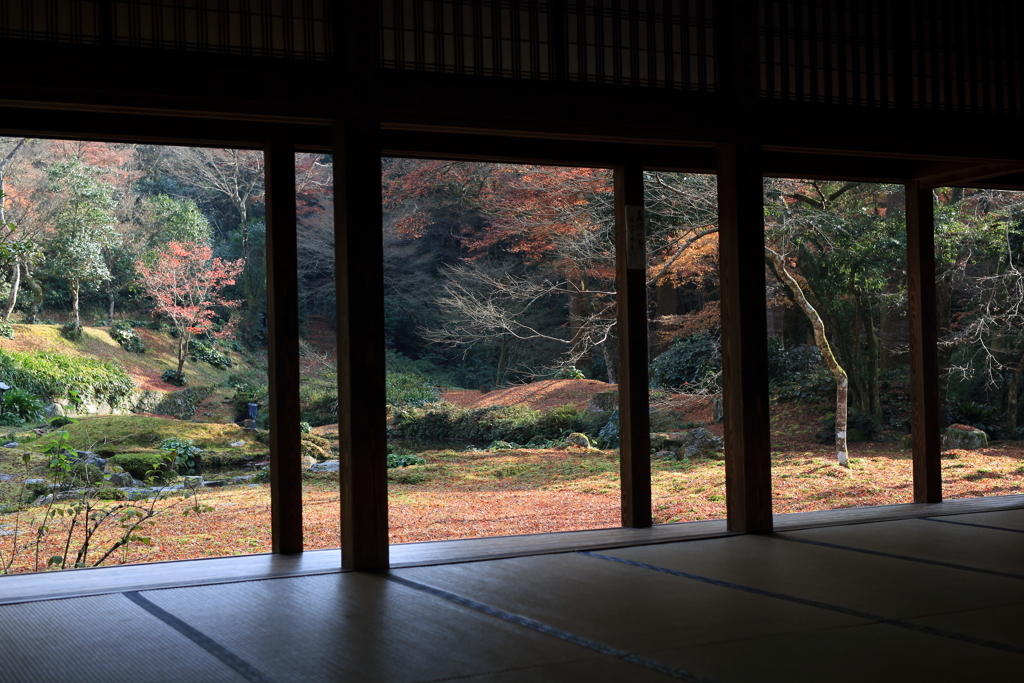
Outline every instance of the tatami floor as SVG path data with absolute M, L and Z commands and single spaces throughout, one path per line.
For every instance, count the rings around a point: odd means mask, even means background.
M 942 515 L 846 524 L 787 530 L 766 536 L 732 536 L 402 568 L 381 574 L 325 572 L 171 588 L 109 588 L 102 570 L 80 571 L 77 587 L 51 600 L 40 594 L 21 602 L 0 584 L 0 653 L 0 682 L 295 681 L 661 681 L 1017 681 L 1024 680 L 1024 507 L 972 513 L 951 505 Z M 108 587 L 89 596 L 89 580 Z

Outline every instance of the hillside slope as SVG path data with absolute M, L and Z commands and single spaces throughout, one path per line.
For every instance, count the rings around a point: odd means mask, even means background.
M 59 325 L 32 325 L 14 324 L 15 340 L 0 338 L 0 349 L 23 352 L 46 351 L 74 357 L 87 357 L 122 365 L 141 390 L 176 391 L 176 387 L 162 380 L 161 375 L 166 370 L 176 367 L 177 341 L 167 333 L 141 328 L 135 328 L 148 350 L 142 354 L 126 352 L 110 335 L 106 327 L 84 327 L 81 340 L 74 342 L 62 337 Z M 251 366 L 237 353 L 230 353 L 234 366 L 221 371 L 206 363 L 187 360 L 184 370 L 189 386 L 223 386 L 231 374 L 247 372 Z

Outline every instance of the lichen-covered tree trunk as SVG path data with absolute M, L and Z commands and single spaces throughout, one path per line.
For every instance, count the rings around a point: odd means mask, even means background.
M 787 270 L 781 256 L 766 246 L 765 254 L 771 262 L 778 277 L 790 290 L 795 300 L 808 319 L 812 327 L 815 341 L 827 365 L 835 378 L 837 386 L 836 413 L 836 442 L 837 459 L 840 466 L 848 467 L 847 427 L 848 417 L 847 409 L 849 388 L 849 383 L 847 374 L 837 361 L 826 337 L 824 324 L 816 310 L 809 302 L 801 286 Z
M 12 264 L 11 275 L 11 287 L 3 314 L 2 319 L 5 321 L 9 320 L 16 306 L 21 279 L 21 265 L 17 260 Z
M 618 379 L 617 372 L 617 365 L 612 353 L 612 348 L 613 338 L 609 337 L 602 346 L 609 384 L 617 384 Z
M 1006 426 L 1007 438 L 1016 439 L 1018 403 L 1018 388 L 1024 376 L 1024 357 L 1023 355 L 1016 367 L 1011 380 L 1007 389 L 1007 405 Z
M 71 301 L 72 311 L 72 321 L 74 329 L 77 332 L 81 328 L 79 299 L 80 289 L 80 281 L 73 278 L 70 282 Z
M 40 311 L 41 311 L 44 298 L 43 289 L 34 276 L 26 263 L 21 263 L 21 270 L 22 278 L 26 285 L 32 293 L 32 300 L 25 318 L 25 322 L 29 324 L 34 324 Z

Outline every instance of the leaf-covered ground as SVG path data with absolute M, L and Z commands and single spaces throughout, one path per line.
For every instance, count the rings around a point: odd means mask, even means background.
M 426 464 L 389 470 L 391 541 L 395 543 L 612 527 L 619 526 L 618 452 L 568 448 L 483 451 L 430 450 L 422 453 Z M 788 403 L 773 406 L 773 511 L 780 513 L 911 502 L 912 496 L 912 465 L 909 452 L 897 441 L 851 444 L 851 468 L 836 466 L 831 448 L 814 440 L 824 409 Z M 110 562 L 136 562 L 264 552 L 270 551 L 269 487 L 265 484 L 202 490 L 201 502 L 213 509 L 199 514 L 183 514 L 194 502 L 176 497 L 156 504 L 162 513 L 141 531 L 153 545 L 135 542 Z M 723 460 L 711 458 L 685 462 L 661 459 L 652 460 L 653 506 L 656 523 L 722 518 L 725 514 L 725 469 Z M 942 460 L 944 496 L 952 499 L 1024 492 L 1024 442 L 1000 442 L 980 451 L 948 451 Z M 338 490 L 335 474 L 306 474 L 303 510 L 306 548 L 338 547 L 340 537 Z M 15 538 L 10 533 L 16 527 L 23 546 L 38 525 L 39 508 L 32 508 L 17 520 L 11 515 L 0 516 L 0 551 L 8 554 Z M 57 520 L 44 540 L 40 555 L 61 554 L 66 537 L 59 532 L 66 520 Z M 23 551 L 12 569 L 33 570 L 35 552 Z M 114 542 L 113 534 L 96 547 Z M 117 524 L 110 524 L 110 532 L 121 532 Z

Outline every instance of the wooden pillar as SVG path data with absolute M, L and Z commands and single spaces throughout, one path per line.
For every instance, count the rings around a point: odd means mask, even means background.
M 379 123 L 368 119 L 351 119 L 336 123 L 334 133 L 334 162 L 337 322 L 342 568 L 362 571 L 388 568 L 388 523 L 387 506 L 384 290 Z
M 728 528 L 732 531 L 766 533 L 772 529 L 771 471 L 767 363 L 767 340 L 761 147 L 751 144 L 726 144 L 718 148 L 719 266 L 720 270 L 723 383 Z
M 649 527 L 652 523 L 651 496 L 646 286 L 646 249 L 643 169 L 638 163 L 614 168 L 616 227 L 617 316 L 619 369 L 618 397 L 619 405 L 622 524 L 626 527 Z
M 297 553 L 303 550 L 301 447 L 300 441 L 298 303 L 295 167 L 295 146 L 288 140 L 275 140 L 265 148 L 266 224 L 266 263 L 268 302 L 268 362 L 272 550 L 276 553 Z
M 909 337 L 911 395 L 911 425 L 913 444 L 913 481 L 915 502 L 933 503 L 942 501 L 940 451 L 940 413 L 938 384 L 937 323 L 935 280 L 934 213 L 932 190 L 917 182 L 906 184 L 906 209 Z

